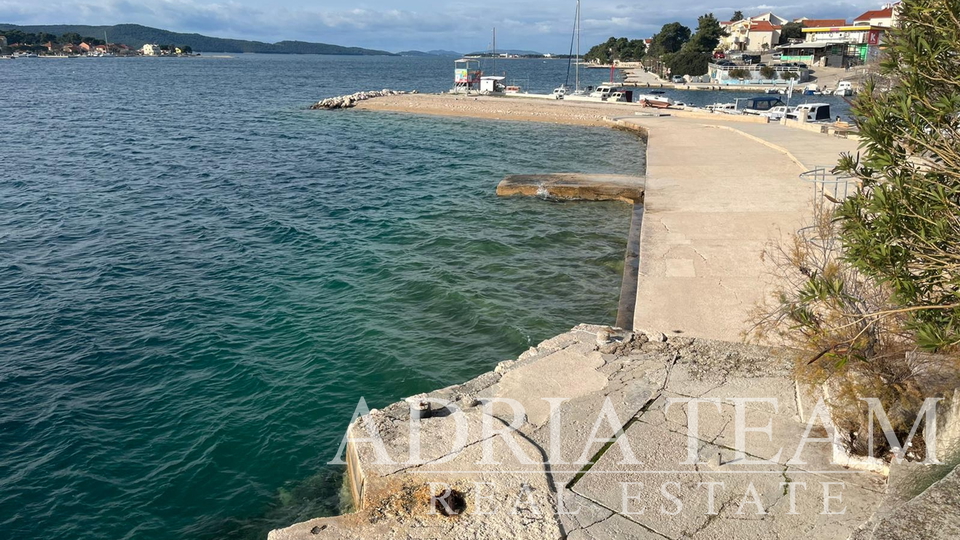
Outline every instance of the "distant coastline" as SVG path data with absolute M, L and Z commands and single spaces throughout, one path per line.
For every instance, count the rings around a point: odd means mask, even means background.
M 297 41 L 281 41 L 273 44 L 256 41 L 220 38 L 193 33 L 181 33 L 135 24 L 123 24 L 104 26 L 76 25 L 28 25 L 0 24 L 0 31 L 19 31 L 24 33 L 61 35 L 74 33 L 83 36 L 91 36 L 102 37 L 106 34 L 111 43 L 122 43 L 133 49 L 138 49 L 147 44 L 175 44 L 181 47 L 187 47 L 197 52 L 283 54 L 365 55 L 380 56 L 397 56 L 387 51 L 320 43 Z

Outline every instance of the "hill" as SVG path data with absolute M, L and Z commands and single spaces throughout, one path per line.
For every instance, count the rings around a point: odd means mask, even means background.
M 137 49 L 146 43 L 165 44 L 190 47 L 197 52 L 265 53 L 286 54 L 368 55 L 393 55 L 386 51 L 299 41 L 283 41 L 273 44 L 255 41 L 219 38 L 193 33 L 180 33 L 134 24 L 123 24 L 108 26 L 68 25 L 35 25 L 23 26 L 8 24 L 0 24 L 0 30 L 18 30 L 29 33 L 39 33 L 43 32 L 58 35 L 69 33 L 77 33 L 83 36 L 102 38 L 106 32 L 109 42 L 122 43 Z
M 497 52 L 499 54 L 505 54 L 521 56 L 543 56 L 543 53 L 532 51 L 526 50 L 498 49 Z M 492 56 L 493 53 L 490 49 L 485 51 L 480 51 L 476 52 L 468 53 L 469 56 Z
M 408 51 L 403 51 L 396 54 L 403 56 L 430 57 L 459 57 L 462 55 L 454 51 L 442 50 L 433 50 L 425 52 L 417 50 L 412 50 Z

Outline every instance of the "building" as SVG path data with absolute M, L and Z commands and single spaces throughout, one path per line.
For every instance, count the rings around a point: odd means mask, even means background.
M 771 49 L 779 43 L 782 25 L 790 21 L 769 12 L 743 19 L 739 21 L 727 21 L 719 23 L 727 35 L 722 37 L 719 46 L 722 50 L 761 51 Z
M 805 43 L 779 47 L 783 53 L 782 61 L 798 61 L 834 67 L 850 67 L 870 63 L 877 58 L 882 45 L 885 28 L 873 26 L 848 26 L 812 28 L 803 28 Z
M 846 20 L 842 19 L 815 19 L 802 18 L 796 19 L 793 22 L 802 24 L 804 28 L 814 28 L 837 27 L 846 26 L 847 24 Z
M 0 36 L 0 47 L 7 47 L 8 45 L 7 38 L 4 36 Z
M 157 56 L 161 55 L 161 51 L 159 45 L 153 44 L 144 44 L 140 50 L 141 54 L 145 56 Z
M 79 44 L 79 48 L 80 48 L 82 52 L 87 53 L 93 48 L 93 46 L 85 42 L 83 42 Z
M 879 10 L 868 11 L 855 18 L 853 22 L 853 26 L 871 26 L 885 28 L 892 28 L 897 23 L 897 17 L 900 7 L 900 2 L 890 4 L 886 4 Z

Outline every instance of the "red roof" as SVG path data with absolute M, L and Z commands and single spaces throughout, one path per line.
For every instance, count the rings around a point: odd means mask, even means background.
M 889 7 L 884 9 L 878 10 L 868 11 L 858 17 L 854 19 L 854 22 L 859 21 L 867 21 L 872 19 L 883 18 L 888 18 L 892 17 L 893 13 L 893 7 Z
M 765 32 L 770 32 L 781 29 L 781 26 L 777 25 L 773 25 L 768 21 L 751 21 L 750 31 Z
M 809 20 L 800 21 L 804 27 L 811 28 L 829 28 L 846 26 L 846 20 L 842 19 L 825 19 Z

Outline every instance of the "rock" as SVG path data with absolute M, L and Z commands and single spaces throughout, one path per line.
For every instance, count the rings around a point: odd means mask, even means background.
M 378 97 L 407 94 L 407 92 L 384 89 L 383 90 L 366 92 L 358 92 L 350 95 L 327 98 L 320 101 L 310 107 L 312 109 L 325 109 L 330 110 L 335 109 L 352 108 L 358 103 L 362 101 Z

